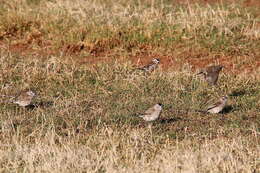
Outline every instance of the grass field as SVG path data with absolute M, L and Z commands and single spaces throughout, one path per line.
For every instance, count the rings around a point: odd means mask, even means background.
M 260 5 L 258 1 L 213 1 L 208 4 L 202 1 L 151 1 L 123 0 L 89 1 L 77 0 L 73 1 L 14 0 L 0 1 L 0 71 L 1 95 L 12 95 L 23 89 L 29 88 L 37 92 L 38 97 L 33 101 L 40 106 L 33 109 L 26 109 L 11 103 L 6 103 L 5 97 L 1 97 L 0 110 L 0 172 L 177 172 L 186 173 L 197 172 L 260 173 L 260 40 Z M 210 64 L 221 64 L 225 66 L 216 87 L 209 86 L 195 74 L 200 68 Z M 194 111 L 203 108 L 224 94 L 229 96 L 228 105 L 222 114 L 204 114 Z M 150 131 L 149 124 L 138 118 L 136 114 L 144 111 L 156 103 L 160 103 L 164 105 L 160 119 L 152 123 Z M 155 57 L 161 58 L 161 66 L 151 74 L 147 75 L 135 70 Z

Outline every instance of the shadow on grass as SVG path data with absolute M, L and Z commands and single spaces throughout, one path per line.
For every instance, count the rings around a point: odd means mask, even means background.
M 231 111 L 235 109 L 230 105 L 229 105 L 225 107 L 221 113 L 222 114 L 226 114 L 231 112 L 233 112 Z
M 175 122 L 179 120 L 182 120 L 182 118 L 177 117 L 175 118 L 164 118 L 159 120 L 160 123 L 163 124 L 167 124 Z
M 242 96 L 246 94 L 246 91 L 244 90 L 234 90 L 234 92 L 233 90 L 231 94 L 228 95 L 232 97 L 237 97 Z
M 259 89 L 246 88 L 248 89 L 246 90 L 242 89 L 238 90 L 239 89 L 232 91 L 233 92 L 228 95 L 232 97 L 237 97 L 247 95 L 255 95 L 259 93 Z
M 53 105 L 53 102 L 51 101 L 47 101 L 45 102 L 40 102 L 26 106 L 25 108 L 29 110 L 31 110 L 41 107 L 41 108 L 45 108 L 49 107 Z

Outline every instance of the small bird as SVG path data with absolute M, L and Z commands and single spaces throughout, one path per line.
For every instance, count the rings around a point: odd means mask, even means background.
M 33 99 L 36 95 L 33 91 L 29 90 L 24 90 L 20 92 L 17 96 L 12 98 L 10 101 L 13 103 L 15 103 L 19 105 L 20 106 L 25 107 L 30 105 Z
M 143 67 L 137 69 L 142 70 L 146 72 L 151 72 L 155 70 L 158 66 L 160 62 L 160 59 L 156 58 L 152 59 L 152 62 L 149 64 Z
M 212 105 L 208 106 L 206 111 L 204 112 L 216 114 L 222 111 L 226 105 L 228 97 L 229 96 L 222 96 L 219 100 L 219 101 Z
M 198 73 L 196 74 L 198 75 L 202 74 L 204 77 L 204 78 L 208 83 L 208 84 L 212 85 L 216 85 L 216 84 L 218 80 L 219 74 L 223 67 L 222 65 L 212 65 L 214 66 L 209 66 L 204 69 L 203 69 Z
M 145 112 L 143 115 L 139 115 L 139 117 L 143 118 L 144 120 L 149 122 L 152 121 L 153 121 L 159 118 L 159 116 L 162 110 L 162 104 L 158 103 L 159 104 L 156 104 L 152 107 L 150 108 L 146 111 Z

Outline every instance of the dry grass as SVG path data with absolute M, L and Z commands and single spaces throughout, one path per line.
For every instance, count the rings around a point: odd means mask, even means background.
M 253 12 L 236 4 L 229 5 L 219 4 L 211 6 L 194 4 L 182 5 L 164 1 L 127 1 L 123 0 L 90 2 L 81 0 L 69 1 L 12 0 L 0 2 L 0 47 L 0 73 L 1 95 L 12 95 L 22 89 L 29 88 L 35 90 L 39 96 L 34 102 L 38 107 L 25 109 L 11 103 L 6 103 L 6 98 L 1 96 L 0 111 L 0 172 L 141 172 L 213 172 L 260 172 L 260 149 L 259 145 L 260 125 L 260 117 L 259 46 L 259 19 Z M 221 74 L 218 87 L 210 87 L 194 75 L 193 65 L 201 66 L 222 63 L 227 67 Z M 228 105 L 222 114 L 216 115 L 199 114 L 193 110 L 205 108 L 209 101 L 226 94 L 230 95 Z M 159 102 L 164 104 L 161 120 L 152 123 L 152 131 L 149 130 L 148 125 L 134 115 Z M 135 70 L 135 66 L 150 60 L 155 55 L 161 58 L 163 66 L 150 75 L 145 75 Z M 235 69 L 240 71 L 245 68 L 250 72 L 236 75 L 230 73 Z M 87 65 L 80 63 L 96 61 L 100 59 L 110 61 Z M 173 63 L 181 66 L 172 66 Z M 170 66 L 167 70 L 166 65 Z
M 67 46 L 71 49 L 71 44 L 84 46 L 90 53 L 102 51 L 109 49 L 119 48 L 132 49 L 144 44 L 163 47 L 168 46 L 172 46 L 178 44 L 192 45 L 198 48 L 203 48 L 212 49 L 217 51 L 227 49 L 228 52 L 233 51 L 244 43 L 243 47 L 239 47 L 240 51 L 254 50 L 256 40 L 259 40 L 259 21 L 256 17 L 240 7 L 235 5 L 226 6 L 222 5 L 210 6 L 200 6 L 196 5 L 180 6 L 164 2 L 156 2 L 152 3 L 131 1 L 127 3 L 123 0 L 115 1 L 108 1 L 104 3 L 98 1 L 94 2 L 90 2 L 81 0 L 71 1 L 37 1 L 37 5 L 23 1 L 18 2 L 14 1 L 3 2 L 2 7 L 0 35 L 2 39 L 33 45 L 35 49 L 51 44 L 53 46 L 60 47 Z M 73 49 L 72 51 L 79 51 Z
M 80 144 L 80 137 L 65 139 L 61 137 L 51 130 L 42 139 L 32 144 L 21 144 L 20 140 L 18 135 L 13 136 L 12 144 L 1 144 L 1 157 L 0 161 L 2 169 L 8 172 L 13 170 L 29 172 L 118 172 L 146 172 L 249 172 L 253 172 L 258 167 L 259 172 L 259 157 L 260 147 L 252 147 L 249 143 L 248 138 L 240 136 L 233 139 L 225 139 L 221 137 L 211 140 L 187 139 L 173 142 L 168 136 L 151 136 L 148 130 L 144 129 L 128 129 L 132 127 L 126 127 L 124 131 L 110 127 L 99 127 L 94 133 L 84 134 L 88 136 L 84 141 L 84 144 Z
M 194 76 L 187 66 L 178 72 L 169 71 L 164 73 L 161 69 L 150 75 L 146 76 L 134 70 L 133 65 L 129 62 L 122 64 L 117 63 L 105 65 L 101 64 L 95 67 L 78 66 L 68 57 L 50 57 L 45 59 L 36 57 L 19 58 L 13 55 L 2 52 L 2 58 L 1 69 L 4 70 L 1 80 L 2 85 L 1 94 L 9 95 L 23 88 L 31 88 L 37 91 L 39 96 L 34 102 L 40 106 L 33 109 L 23 109 L 12 104 L 2 103 L 1 110 L 1 169 L 8 172 L 12 170 L 30 172 L 69 172 L 73 171 L 84 172 L 138 172 L 142 169 L 145 172 L 251 172 L 259 168 L 259 104 L 259 81 L 252 76 L 243 76 L 221 75 L 219 91 L 214 88 L 210 88 L 202 81 Z M 223 115 L 208 115 L 196 113 L 192 110 L 203 108 L 207 99 L 214 99 L 224 94 L 230 94 L 229 106 Z M 165 104 L 161 119 L 154 123 L 150 134 L 148 125 L 133 115 L 158 102 Z

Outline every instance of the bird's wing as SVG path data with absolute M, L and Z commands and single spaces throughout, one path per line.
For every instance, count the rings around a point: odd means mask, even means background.
M 21 93 L 15 97 L 14 100 L 20 100 L 26 97 L 26 94 L 25 93 Z
M 148 67 L 146 66 L 137 68 L 138 70 L 147 71 L 148 69 Z
M 209 110 L 218 106 L 223 103 L 220 101 L 217 102 L 207 107 L 207 110 Z
M 206 70 L 207 73 L 211 73 L 214 72 L 215 66 L 209 66 L 211 67 L 207 67 Z
M 151 63 L 149 64 L 144 66 L 143 69 L 151 70 L 150 69 L 151 67 L 155 65 Z
M 207 70 L 208 73 L 219 73 L 221 69 L 221 66 L 219 65 L 215 66 L 210 66 Z
M 207 76 L 212 76 L 210 77 L 219 76 L 219 71 L 215 71 L 213 72 L 212 70 L 211 72 L 207 72 Z
M 157 110 L 153 107 L 150 108 L 146 111 L 145 112 L 146 115 L 151 114 L 155 111 Z

